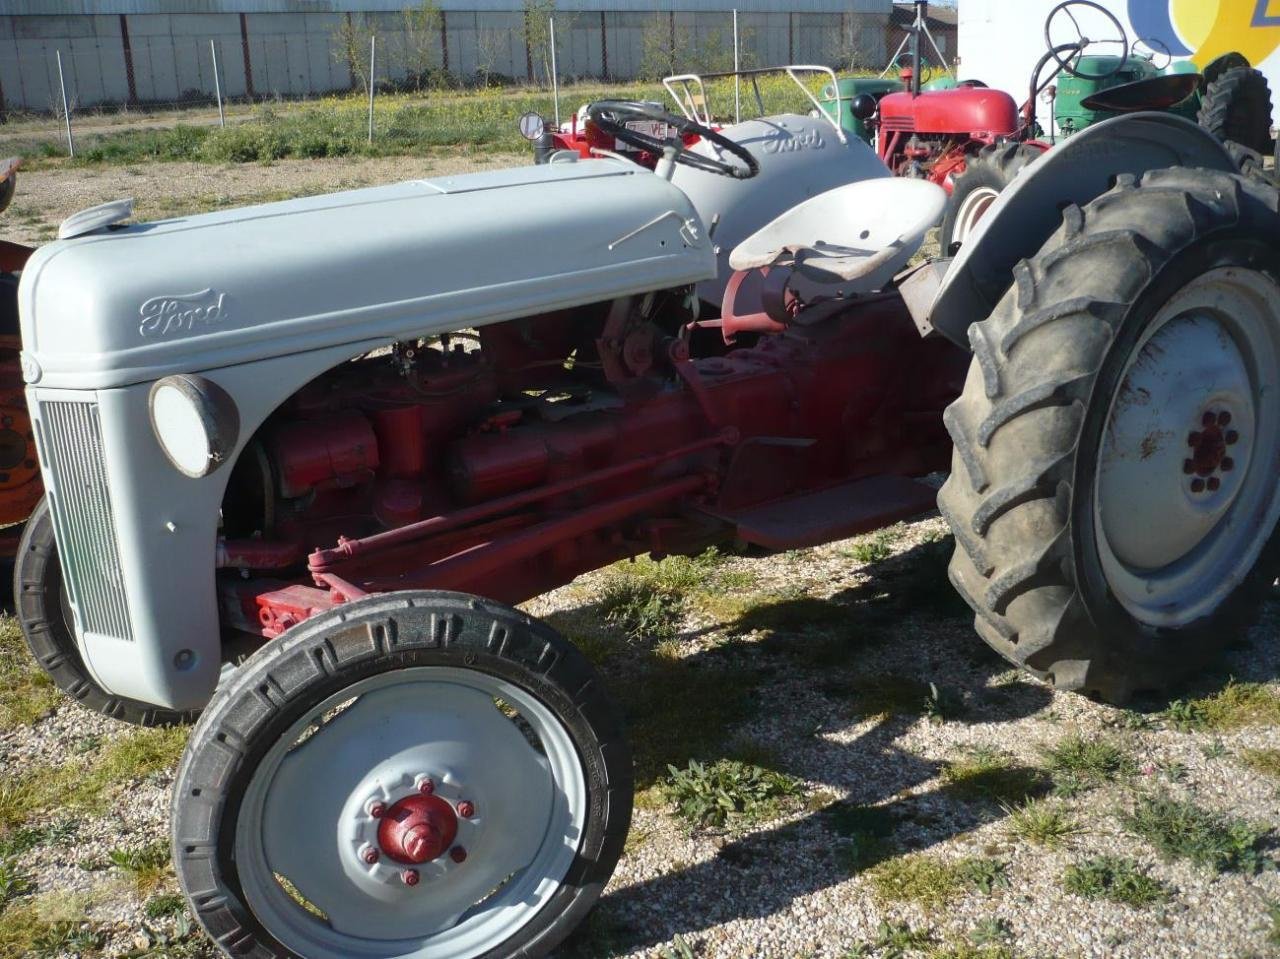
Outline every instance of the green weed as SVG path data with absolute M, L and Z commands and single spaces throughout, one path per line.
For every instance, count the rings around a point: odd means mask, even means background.
M 954 898 L 969 889 L 988 891 L 1005 882 L 1003 865 L 996 860 L 973 858 L 954 860 L 944 860 L 920 853 L 884 861 L 872 868 L 868 873 L 878 897 L 891 902 L 913 901 L 925 906 L 936 906 Z
M 1132 860 L 1111 856 L 1100 856 L 1068 867 L 1062 878 L 1063 887 L 1069 892 L 1090 899 L 1102 899 L 1135 907 L 1139 907 L 1166 900 L 1171 893 L 1164 884 L 1149 876 L 1143 868 Z
M 108 859 L 111 864 L 127 873 L 139 895 L 145 897 L 155 891 L 164 881 L 169 872 L 171 857 L 170 847 L 167 841 L 159 840 L 139 849 L 113 849 L 108 852 Z
M 1217 693 L 1198 699 L 1173 701 L 1165 711 L 1165 719 L 1178 729 L 1205 729 L 1217 731 L 1227 731 L 1248 726 L 1280 724 L 1280 692 L 1262 683 L 1238 683 L 1233 680 Z
M 0 731 L 33 724 L 46 715 L 63 700 L 63 696 L 46 673 L 31 658 L 16 620 L 8 615 L 0 616 Z
M 1031 843 L 1057 849 L 1082 831 L 1074 818 L 1058 804 L 1042 799 L 1032 799 L 1017 807 L 1005 806 L 1008 813 L 1007 828 L 1012 836 Z
M 1280 778 L 1280 749 L 1272 748 L 1268 749 L 1247 749 L 1241 752 L 1240 757 L 1241 761 L 1250 768 L 1258 772 L 1271 777 Z
M 1254 873 L 1263 868 L 1265 861 L 1261 844 L 1269 831 L 1258 826 L 1209 811 L 1188 800 L 1160 797 L 1144 797 L 1139 799 L 1133 811 L 1121 815 L 1121 821 L 1129 831 L 1151 844 L 1164 859 L 1185 859 L 1215 872 L 1235 872 Z
M 0 911 L 6 906 L 9 901 L 33 891 L 34 886 L 30 877 L 21 871 L 13 859 L 3 858 L 0 862 Z
M 1044 750 L 1056 792 L 1065 795 L 1073 795 L 1119 777 L 1131 775 L 1137 767 L 1126 752 L 1110 740 L 1070 735 Z
M 734 760 L 722 760 L 706 765 L 692 759 L 684 769 L 669 766 L 669 775 L 662 788 L 666 798 L 674 804 L 676 814 L 690 825 L 696 827 L 723 827 L 730 823 L 752 823 L 774 818 L 783 811 L 787 800 L 805 796 L 806 789 L 803 783 L 782 773 Z
M 984 800 L 1011 805 L 1044 793 L 1049 786 L 1043 770 L 1021 764 L 1008 754 L 997 750 L 979 747 L 972 750 L 963 758 L 948 763 L 942 770 L 942 778 L 948 793 L 965 800 Z

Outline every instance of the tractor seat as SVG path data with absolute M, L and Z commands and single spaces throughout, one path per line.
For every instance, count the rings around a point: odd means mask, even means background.
M 922 180 L 884 177 L 858 181 L 821 193 L 791 208 L 734 247 L 728 262 L 735 271 L 777 266 L 790 266 L 807 279 L 819 283 L 852 283 L 858 291 L 879 289 L 901 270 L 920 246 L 927 231 L 939 221 L 946 202 L 946 192 L 932 183 Z

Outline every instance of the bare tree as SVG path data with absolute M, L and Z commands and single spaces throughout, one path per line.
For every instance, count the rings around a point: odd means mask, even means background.
M 338 27 L 331 36 L 331 50 L 335 60 L 347 67 L 351 75 L 367 90 L 370 79 L 369 72 L 370 39 L 373 34 L 372 27 L 363 15 L 355 14 L 347 14 L 340 19 Z
M 524 36 L 533 63 L 534 82 L 548 82 L 551 75 L 550 19 L 555 12 L 555 0 L 523 0 Z M 537 74 L 541 67 L 541 79 Z
M 421 90 L 423 86 L 428 85 L 435 74 L 434 65 L 443 58 L 436 56 L 443 42 L 441 34 L 442 16 L 437 0 L 422 0 L 418 4 L 405 7 L 402 11 L 404 34 L 404 65 L 407 78 L 416 90 Z

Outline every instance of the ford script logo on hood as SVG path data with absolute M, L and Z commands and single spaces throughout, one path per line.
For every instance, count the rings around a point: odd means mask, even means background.
M 227 312 L 224 308 L 225 295 L 210 288 L 193 293 L 156 296 L 143 302 L 139 311 L 142 318 L 138 331 L 143 337 L 164 336 L 191 332 L 198 326 L 212 325 L 227 319 Z

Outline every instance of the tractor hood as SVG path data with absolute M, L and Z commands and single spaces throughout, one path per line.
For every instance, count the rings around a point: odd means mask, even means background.
M 591 160 L 396 184 L 151 223 L 103 228 L 38 249 L 22 273 L 19 293 L 25 378 L 48 388 L 101 389 L 143 382 L 174 372 L 203 370 L 329 347 L 408 338 L 703 280 L 715 275 L 715 255 L 686 195 L 649 171 L 615 160 Z

